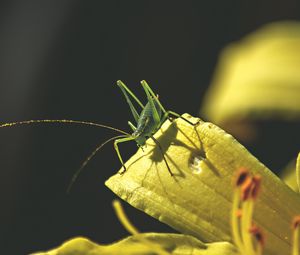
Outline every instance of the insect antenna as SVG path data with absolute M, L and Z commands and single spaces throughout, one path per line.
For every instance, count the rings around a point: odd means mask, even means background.
M 81 165 L 81 166 L 74 174 L 68 186 L 67 190 L 67 194 L 69 194 L 73 185 L 77 179 L 79 175 L 85 167 L 87 164 L 96 154 L 103 146 L 112 141 L 119 138 L 126 137 L 126 135 L 117 135 L 119 136 L 115 136 L 108 139 L 104 142 L 96 147 L 93 151 L 85 160 Z
M 130 134 L 124 131 L 110 126 L 97 123 L 90 122 L 86 121 L 73 120 L 61 119 L 44 119 L 42 120 L 28 120 L 16 122 L 12 122 L 8 123 L 0 124 L 0 128 L 10 127 L 20 125 L 24 125 L 40 123 L 60 123 L 75 124 L 92 126 L 104 128 L 108 129 L 121 133 L 125 135 L 130 135 Z
M 167 167 L 168 171 L 169 172 L 172 177 L 173 175 L 173 174 L 170 168 L 164 155 L 163 150 L 161 146 L 161 145 L 157 139 L 152 136 L 151 135 L 151 139 L 155 142 L 159 149 L 165 163 Z
M 42 123 L 50 123 L 71 124 L 75 124 L 91 126 L 103 128 L 115 131 L 120 133 L 124 135 L 121 135 L 115 136 L 107 140 L 101 144 L 97 146 L 95 150 L 90 154 L 82 164 L 80 168 L 77 170 L 73 176 L 67 189 L 67 193 L 69 193 L 72 187 L 78 176 L 86 165 L 91 159 L 103 146 L 111 141 L 116 139 L 119 138 L 130 136 L 130 134 L 122 130 L 110 126 L 92 122 L 75 120 L 61 119 L 42 119 L 40 120 L 29 120 L 14 122 L 0 124 L 0 128 L 10 127 L 15 126 L 22 125 L 26 125 Z

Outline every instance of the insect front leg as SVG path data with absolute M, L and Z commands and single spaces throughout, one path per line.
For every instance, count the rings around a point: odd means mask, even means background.
M 126 168 L 124 164 L 124 162 L 121 156 L 119 149 L 118 144 L 121 143 L 134 140 L 136 138 L 132 136 L 128 136 L 130 137 L 120 138 L 122 139 L 116 139 L 114 142 L 114 147 L 118 156 L 119 159 L 122 165 L 123 169 L 124 170 L 119 172 L 120 174 L 124 174 L 126 170 Z

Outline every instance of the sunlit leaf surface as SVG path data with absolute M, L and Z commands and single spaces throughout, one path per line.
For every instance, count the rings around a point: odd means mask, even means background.
M 193 118 L 187 114 L 183 116 L 197 125 L 193 126 L 182 119 L 177 119 L 172 123 L 166 122 L 155 136 L 162 146 L 164 151 L 160 151 L 150 138 L 144 151 L 140 149 L 126 164 L 127 170 L 124 175 L 116 174 L 107 181 L 106 185 L 122 198 L 135 207 L 171 226 L 180 232 L 194 236 L 206 242 L 225 241 L 232 241 L 230 221 L 230 214 L 232 207 L 233 185 L 233 176 L 237 169 L 244 167 L 254 174 L 259 174 L 262 179 L 262 190 L 255 205 L 254 222 L 265 232 L 266 240 L 265 254 L 288 254 L 291 248 L 291 231 L 290 224 L 294 215 L 300 214 L 300 197 L 253 156 L 231 136 L 215 125 Z M 162 156 L 163 152 L 174 175 L 170 176 Z

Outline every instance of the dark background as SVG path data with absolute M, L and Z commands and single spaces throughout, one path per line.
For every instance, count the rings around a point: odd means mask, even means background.
M 203 95 L 211 79 L 220 50 L 230 42 L 237 40 L 262 25 L 275 20 L 299 18 L 300 1 L 249 1 L 86 1 L 63 0 L 33 1 L 14 0 L 0 3 L 0 122 L 6 122 L 30 119 L 66 119 L 87 120 L 106 124 L 129 131 L 126 120 L 132 120 L 129 109 L 115 82 L 121 78 L 141 99 L 145 96 L 138 81 L 145 79 L 159 95 L 166 108 L 181 113 L 187 112 L 197 116 Z M 112 145 L 107 145 L 88 165 L 74 186 L 70 195 L 66 195 L 66 189 L 75 171 L 96 145 L 113 135 L 110 131 L 95 128 L 72 125 L 37 125 L 0 129 L 0 240 L 1 254 L 23 254 L 51 248 L 74 236 L 82 235 L 101 243 L 109 243 L 128 235 L 115 217 L 111 204 L 114 194 L 103 185 L 104 181 L 119 169 L 120 165 Z M 141 231 L 174 231 L 169 228 L 125 204 L 126 212 Z M 122 155 L 126 159 L 136 151 L 135 143 L 121 144 Z

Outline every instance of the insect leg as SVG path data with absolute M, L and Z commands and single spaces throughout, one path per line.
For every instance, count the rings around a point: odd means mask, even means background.
M 126 166 L 125 168 L 124 162 L 121 156 L 118 146 L 119 143 L 121 143 L 133 140 L 136 138 L 132 136 L 128 136 L 130 137 L 125 137 L 120 139 L 116 139 L 114 142 L 114 147 L 118 156 L 119 159 L 122 165 L 123 169 L 124 170 L 119 173 L 122 174 L 126 171 Z
M 136 129 L 136 127 L 129 121 L 128 120 L 128 124 L 132 130 L 133 131 L 137 130 Z
M 141 108 L 144 108 L 144 106 L 141 102 L 129 88 L 120 80 L 118 80 L 117 83 L 118 86 L 122 89 L 126 90 L 127 93 L 131 95 L 134 100 L 139 104 Z
M 150 136 L 153 141 L 155 142 L 159 149 L 163 157 L 163 159 L 167 167 L 168 171 L 169 172 L 172 177 L 173 175 L 173 173 L 172 173 L 170 168 L 165 157 L 163 153 L 163 150 L 160 143 L 159 142 L 159 141 L 152 136 Z
M 144 106 L 140 101 L 134 94 L 122 81 L 118 80 L 117 83 L 117 84 L 120 88 L 125 97 L 128 104 L 130 108 L 134 118 L 137 124 L 139 117 L 139 115 L 133 104 L 130 99 L 128 95 L 128 94 L 142 107 L 140 108 L 144 108 Z
M 145 91 L 147 90 L 157 103 L 161 109 L 163 113 L 164 112 L 165 114 L 166 110 L 165 109 L 160 102 L 157 97 L 158 96 L 154 94 L 154 93 L 148 84 L 144 79 L 142 82 L 141 80 L 141 83 Z
M 153 118 L 155 122 L 155 123 L 159 124 L 161 121 L 160 117 L 156 108 L 153 100 L 157 99 L 156 100 L 156 102 L 159 102 L 156 95 L 152 96 L 152 95 L 149 90 L 150 89 L 152 91 L 148 84 L 147 84 L 145 80 L 141 81 L 141 85 L 142 85 L 145 92 L 147 96 L 148 101 L 150 104 L 153 114 Z M 160 102 L 159 104 L 160 108 L 161 108 Z M 161 109 L 164 111 L 164 108 Z
M 162 123 L 171 115 L 172 115 L 177 118 L 181 118 L 182 119 L 193 126 L 194 126 L 198 123 L 193 123 L 180 115 L 178 113 L 171 111 L 166 111 L 164 114 L 163 118 L 162 116 Z
M 162 123 L 171 115 L 175 116 L 176 118 L 180 118 L 184 120 L 190 124 L 194 126 L 195 126 L 195 123 L 193 123 L 188 120 L 177 113 L 172 111 L 166 111 L 164 107 L 162 105 L 159 100 L 150 87 L 147 83 L 147 82 L 143 80 L 141 82 L 145 90 L 146 90 L 150 93 L 154 100 L 155 100 L 162 110 L 164 114 L 163 118 L 162 116 L 162 121 L 159 123 Z

